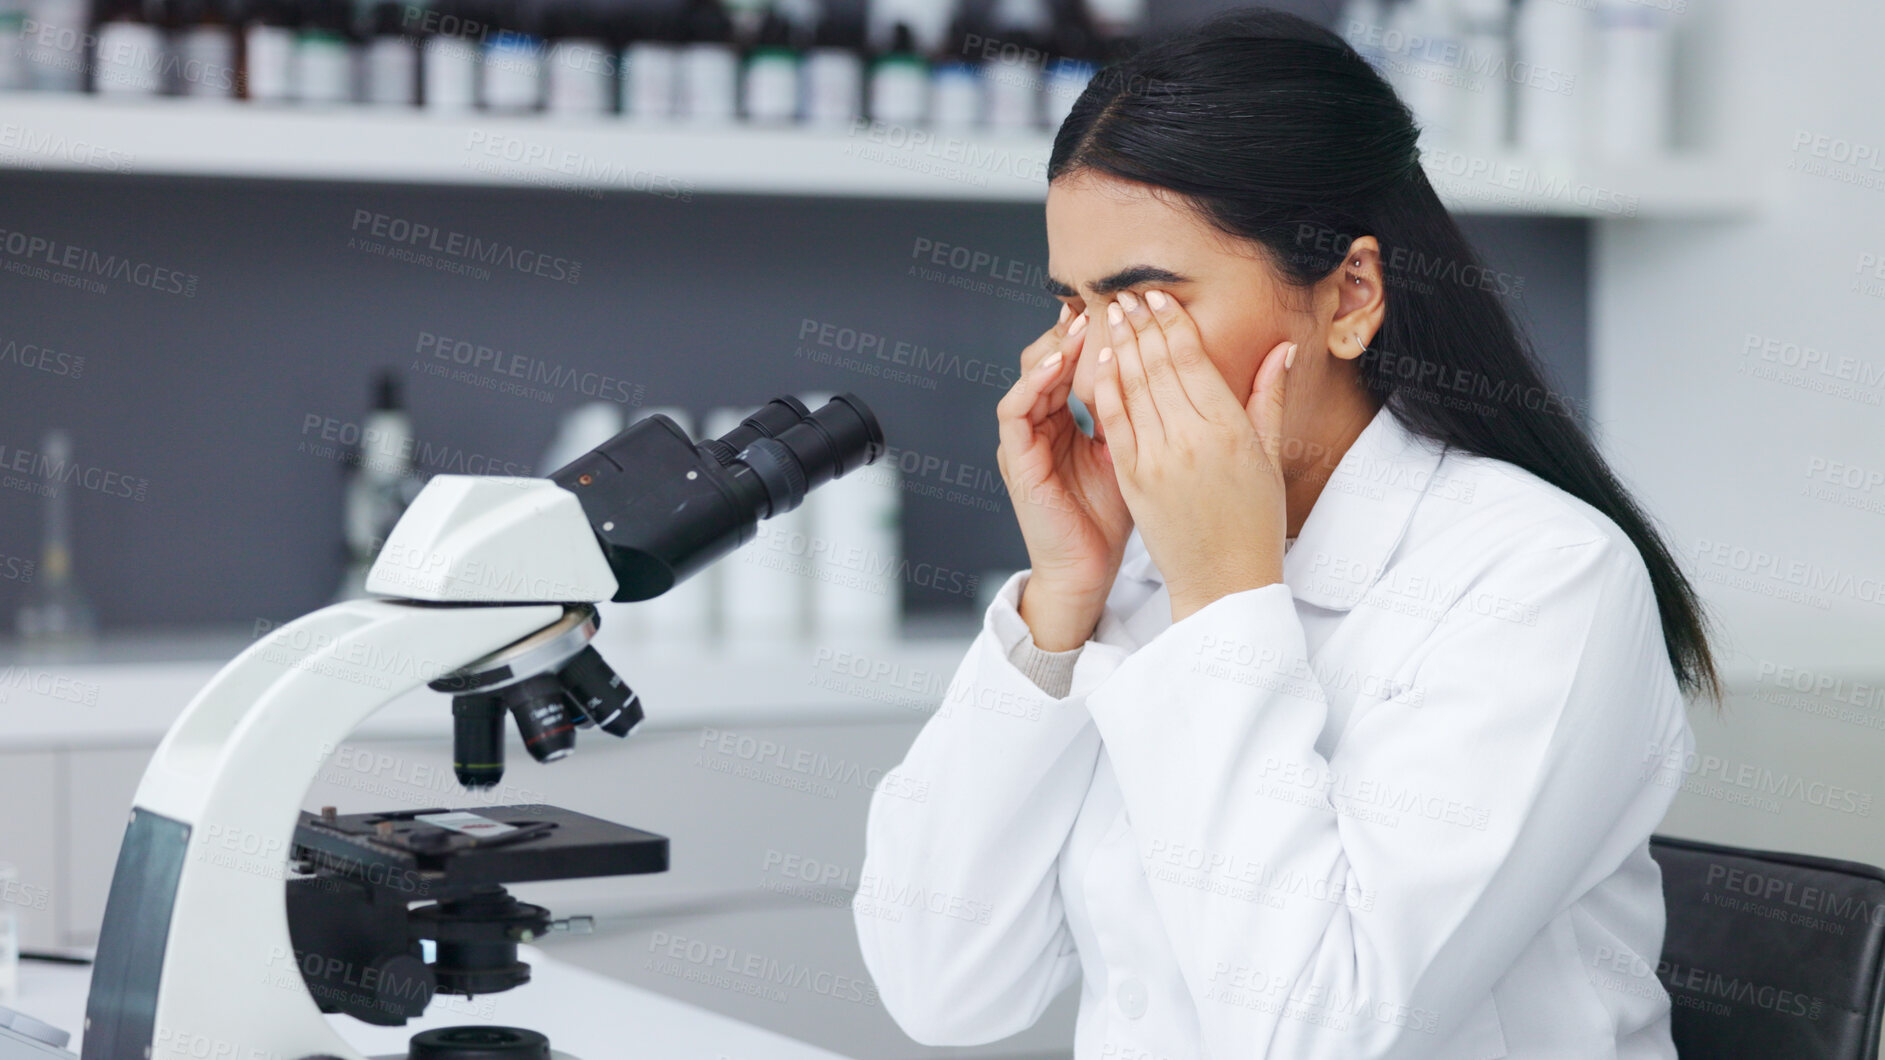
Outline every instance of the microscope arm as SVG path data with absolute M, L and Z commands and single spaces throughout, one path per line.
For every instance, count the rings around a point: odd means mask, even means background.
M 304 796 L 323 764 L 356 727 L 384 703 L 455 667 L 528 635 L 562 617 L 562 605 L 444 608 L 394 601 L 362 600 L 331 606 L 280 628 L 239 655 L 196 697 L 159 746 L 138 790 L 110 891 L 88 1006 L 83 1060 L 135 1060 L 145 1055 L 200 1055 L 298 1060 L 309 1055 L 361 1060 L 334 1031 L 305 988 L 289 935 L 283 873 Z
M 315 1057 L 362 1060 L 331 1027 L 304 986 L 289 936 L 283 867 L 292 846 L 302 801 L 324 762 L 365 719 L 390 700 L 558 622 L 568 601 L 608 599 L 616 587 L 576 498 L 548 480 L 442 478 L 431 483 L 391 537 L 402 549 L 375 567 L 377 583 L 404 586 L 402 595 L 466 601 L 459 605 L 364 599 L 330 606 L 274 630 L 225 666 L 191 702 L 163 739 L 138 788 L 108 900 L 89 999 L 82 1060 L 133 1060 L 171 1055 L 292 1060 Z M 582 595 L 534 596 L 546 586 Z

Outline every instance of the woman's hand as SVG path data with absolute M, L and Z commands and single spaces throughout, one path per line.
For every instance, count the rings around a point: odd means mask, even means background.
M 1102 423 L 1122 495 L 1170 591 L 1174 623 L 1224 595 L 1281 582 L 1287 509 L 1281 458 L 1284 385 L 1296 344 L 1281 342 L 1260 363 L 1249 402 L 1241 406 L 1205 352 L 1196 325 L 1172 296 L 1150 290 L 1142 300 L 1121 292 L 1088 344 L 1098 345 L 1095 414 Z
M 1067 404 L 1077 360 L 1090 330 L 1085 312 L 1073 317 L 1064 306 L 1058 323 L 1021 353 L 1021 376 L 997 406 L 1000 440 L 997 457 L 1030 557 L 1031 571 L 1018 608 L 1037 646 L 1048 651 L 1068 650 L 1084 643 L 1096 625 L 1121 562 L 1133 522 L 1101 446 L 1079 429 Z

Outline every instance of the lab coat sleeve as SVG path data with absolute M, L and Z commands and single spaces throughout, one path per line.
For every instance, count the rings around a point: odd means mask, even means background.
M 1455 1034 L 1447 1060 L 1505 1054 L 1494 1005 L 1481 1002 L 1525 946 L 1587 886 L 1601 879 L 1652 831 L 1674 793 L 1654 768 L 1658 738 L 1683 724 L 1646 571 L 1628 545 L 1602 539 L 1518 551 L 1488 565 L 1392 674 L 1320 674 L 1310 660 L 1291 592 L 1283 583 L 1225 596 L 1171 626 L 1120 665 L 1086 701 L 1118 778 L 1139 853 L 1212 1060 L 1261 1057 L 1319 1060 L 1430 1057 Z M 1397 681 L 1395 695 L 1355 713 L 1330 759 L 1317 751 L 1327 714 L 1325 685 Z M 1392 597 L 1357 605 L 1395 607 Z
M 1083 704 L 1084 693 L 1125 659 L 1124 648 L 1095 639 L 1084 646 L 1075 664 L 1070 695 L 1054 699 L 1041 691 L 1009 661 L 1009 650 L 1029 634 L 1016 609 L 1026 570 L 1006 582 L 937 708 L 920 732 L 900 765 L 885 775 L 872 797 L 866 831 L 866 854 L 852 908 L 862 954 L 887 1010 L 912 1039 L 927 1045 L 970 1045 L 995 1041 L 1029 1027 L 1078 973 L 1078 956 L 1065 921 L 1056 863 L 1091 782 L 1100 744 Z

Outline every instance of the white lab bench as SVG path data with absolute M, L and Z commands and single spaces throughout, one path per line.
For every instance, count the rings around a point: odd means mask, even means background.
M 469 999 L 437 998 L 425 1016 L 402 1027 L 378 1027 L 339 1014 L 328 1017 L 347 1042 L 368 1056 L 406 1056 L 409 1038 L 422 1030 L 464 1024 L 492 1024 L 537 1030 L 550 1038 L 552 1047 L 584 1060 L 844 1060 L 842 1056 L 658 994 L 583 970 L 550 957 L 537 948 L 522 945 L 519 956 L 533 967 L 532 982 L 511 991 Z M 11 1007 L 73 1034 L 68 1049 L 80 1051 L 91 967 L 28 961 L 22 965 L 19 998 Z

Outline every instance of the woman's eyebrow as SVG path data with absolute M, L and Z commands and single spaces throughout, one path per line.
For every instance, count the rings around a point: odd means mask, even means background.
M 1190 282 L 1188 278 L 1171 270 L 1151 265 L 1134 265 L 1119 270 L 1093 284 L 1092 288 L 1094 295 L 1108 295 L 1146 283 L 1155 283 L 1171 285 Z M 1044 282 L 1045 289 L 1054 297 L 1078 297 L 1079 292 L 1070 285 L 1050 276 Z

